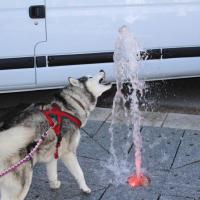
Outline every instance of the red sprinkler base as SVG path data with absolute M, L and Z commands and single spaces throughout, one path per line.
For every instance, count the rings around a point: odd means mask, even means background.
M 149 177 L 142 174 L 138 176 L 136 175 L 130 176 L 128 179 L 128 183 L 130 187 L 141 187 L 139 186 L 143 187 L 147 187 L 150 183 L 151 182 Z

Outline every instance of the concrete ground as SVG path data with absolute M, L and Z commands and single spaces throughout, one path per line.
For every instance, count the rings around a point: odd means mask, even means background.
M 57 190 L 52 190 L 49 188 L 44 165 L 39 165 L 35 168 L 33 182 L 26 200 L 69 200 L 154 200 L 200 200 L 200 156 L 199 152 L 200 144 L 200 127 L 199 123 L 200 119 L 199 115 L 192 115 L 169 113 L 143 113 L 144 118 L 141 132 L 143 140 L 143 168 L 145 172 L 151 179 L 151 185 L 145 188 L 137 188 L 133 189 L 128 186 L 126 182 L 128 176 L 134 172 L 134 150 L 130 137 L 127 150 L 127 162 L 130 167 L 125 174 L 124 179 L 120 180 L 120 176 L 115 176 L 110 168 L 109 162 L 111 158 L 110 149 L 110 136 L 109 130 L 111 118 L 111 109 L 97 108 L 92 114 L 89 121 L 86 126 L 81 132 L 82 136 L 81 142 L 78 151 L 78 157 L 86 178 L 88 184 L 92 191 L 90 195 L 83 194 L 79 189 L 75 181 L 61 162 L 58 164 L 59 178 L 62 182 L 61 188 Z M 125 160 L 124 155 L 120 152 L 124 152 L 123 148 L 127 143 L 127 130 L 122 127 L 115 132 L 114 139 L 114 143 L 119 161 Z

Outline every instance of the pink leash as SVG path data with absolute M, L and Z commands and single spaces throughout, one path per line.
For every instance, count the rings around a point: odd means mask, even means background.
M 24 158 L 8 168 L 9 169 L 6 169 L 0 173 L 0 178 L 4 176 L 13 171 L 14 171 L 20 166 L 24 164 L 33 158 L 34 153 L 36 152 L 39 147 L 43 142 L 44 140 L 48 135 L 48 131 L 51 129 L 53 129 L 56 124 L 54 126 L 49 128 L 41 137 L 34 148 L 31 150 L 29 154 L 24 157 Z

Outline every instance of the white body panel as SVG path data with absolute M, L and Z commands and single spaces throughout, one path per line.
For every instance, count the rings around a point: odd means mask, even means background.
M 1 46 L 0 51 L 0 59 L 13 58 L 29 57 L 33 57 L 34 53 L 35 45 L 40 42 L 46 40 L 45 24 L 45 20 L 34 20 L 29 17 L 29 6 L 36 4 L 44 5 L 44 0 L 19 0 L 15 1 L 11 0 L 7 0 L 0 3 L 0 28 L 1 26 L 0 42 Z M 4 90 L 11 89 L 15 87 L 21 88 L 22 87 L 35 87 L 36 79 L 35 68 L 22 68 L 24 69 L 4 70 L 0 70 L 0 90 Z M 35 25 L 36 22 L 38 22 L 38 25 Z
M 46 0 L 47 6 L 47 27 L 48 39 L 47 44 L 43 43 L 37 47 L 37 53 L 40 54 L 44 53 L 47 54 L 68 54 L 100 52 L 113 51 L 118 29 L 123 25 L 127 25 L 134 34 L 141 46 L 145 48 L 157 48 L 183 46 L 196 46 L 200 45 L 200 30 L 198 27 L 198 20 L 200 16 L 200 3 L 182 4 L 154 4 L 136 5 L 128 4 L 111 6 L 112 4 L 105 6 L 97 6 L 99 3 L 93 3 L 89 6 L 79 6 L 78 2 L 83 2 L 83 0 L 79 0 L 73 1 L 76 6 L 70 6 L 70 1 L 60 0 L 55 1 L 51 0 Z M 101 0 L 97 0 L 94 2 L 106 2 Z M 83 3 L 87 5 L 87 0 Z
M 24 37 L 25 44 L 22 43 L 19 48 L 11 49 L 15 46 L 19 46 L 18 41 L 10 40 L 5 51 L 0 49 L 0 57 L 19 56 L 29 56 L 33 53 L 35 48 L 35 56 L 67 55 L 92 53 L 113 52 L 118 30 L 122 25 L 127 25 L 134 34 L 143 49 L 150 49 L 176 47 L 185 47 L 200 46 L 200 26 L 198 26 L 200 17 L 200 2 L 196 0 L 115 0 L 46 0 L 46 26 L 47 40 L 45 41 L 44 19 L 40 20 L 38 26 L 30 24 L 36 21 L 27 17 L 23 23 L 30 23 L 28 28 L 24 30 L 13 25 L 9 27 L 24 32 L 32 31 L 31 36 L 27 37 L 26 33 L 21 34 L 17 32 L 19 40 Z M 200 76 L 200 57 L 190 58 L 164 59 L 143 61 L 141 66 L 140 75 L 140 79 L 151 80 Z M 77 77 L 87 74 L 93 74 L 100 69 L 104 69 L 108 74 L 109 80 L 114 80 L 113 63 L 104 63 L 100 64 L 93 64 L 77 65 L 59 66 L 35 68 L 36 80 L 36 84 L 32 89 L 52 88 L 65 86 L 68 75 Z M 21 87 L 14 87 L 8 89 L 18 90 L 31 89 L 26 83 L 22 83 Z M 43 3 L 39 0 L 35 2 L 31 1 L 32 5 L 41 4 Z M 15 74 L 15 70 L 9 70 L 8 74 L 13 73 Z M 2 79 L 0 85 L 7 81 Z M 11 34 L 7 28 L 5 33 Z M 5 41 L 1 38 L 2 41 L 5 45 Z M 13 79 L 12 84 L 17 80 Z

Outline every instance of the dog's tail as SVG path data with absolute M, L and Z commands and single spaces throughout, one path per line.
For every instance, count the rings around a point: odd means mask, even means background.
M 30 128 L 24 127 L 16 127 L 0 132 L 0 159 L 4 159 L 16 153 L 21 149 L 27 146 L 32 140 L 34 136 L 34 130 Z

